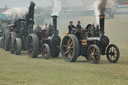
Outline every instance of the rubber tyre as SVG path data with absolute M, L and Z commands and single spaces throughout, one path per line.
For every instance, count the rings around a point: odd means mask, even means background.
M 14 48 L 14 52 L 16 55 L 20 55 L 21 53 L 22 47 L 22 43 L 20 38 L 16 38 L 14 42 L 14 46 L 13 44 Z
M 35 34 L 29 34 L 27 40 L 27 50 L 28 56 L 29 56 L 33 58 L 37 58 L 39 51 L 39 40 L 37 35 Z
M 87 51 L 87 57 L 88 57 L 88 60 L 91 64 L 98 64 L 100 62 L 100 56 L 101 56 L 101 53 L 99 47 L 97 45 L 93 44 L 89 46 L 88 51 Z M 92 55 L 90 53 L 93 50 L 94 51 L 95 48 L 95 52 L 94 53 L 92 53 Z M 97 54 L 95 54 L 96 56 L 94 56 L 94 54 L 95 52 L 97 52 Z M 94 59 L 96 59 L 94 60 Z M 97 57 L 96 57 L 97 56 Z
M 107 49 L 107 52 L 106 53 L 108 61 L 112 63 L 117 63 L 117 61 L 118 61 L 120 57 L 120 53 L 119 49 L 116 45 L 112 44 L 110 44 Z M 109 54 L 111 54 L 109 52 L 111 47 L 114 47 L 116 49 L 117 53 L 117 55 L 115 59 L 113 60 L 111 59 Z
M 65 36 L 62 41 L 61 46 L 61 50 L 62 56 L 63 56 L 65 61 L 70 62 L 75 62 L 77 59 L 79 55 L 79 42 L 75 35 L 70 34 L 66 36 Z M 63 46 L 66 44 L 66 39 L 71 39 L 72 40 L 72 44 L 74 45 L 72 45 L 73 49 L 72 56 L 71 54 L 69 59 L 67 56 L 69 55 L 65 55 L 65 53 L 66 49 L 65 51 L 66 47 Z M 68 42 L 69 42 L 69 41 L 68 40 Z
M 41 52 L 42 50 L 42 58 L 46 59 L 50 58 L 51 54 L 49 45 L 47 44 L 43 44 L 42 47 Z M 45 54 L 44 56 L 44 52 L 47 52 L 46 56 Z

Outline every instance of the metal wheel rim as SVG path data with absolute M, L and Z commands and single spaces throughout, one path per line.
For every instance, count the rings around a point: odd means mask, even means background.
M 89 52 L 89 57 L 90 61 L 92 61 L 96 62 L 98 59 L 99 53 L 98 55 L 98 50 L 94 47 L 90 47 Z
M 48 54 L 48 50 L 45 45 L 44 47 L 43 45 L 42 52 L 42 56 L 43 58 L 47 58 Z
M 117 48 L 116 48 L 112 46 L 111 48 L 110 46 L 108 53 L 109 51 L 108 55 L 109 57 L 112 61 L 116 60 L 116 59 L 118 56 Z
M 71 38 L 70 37 L 66 37 L 68 38 L 64 39 L 63 47 L 64 51 L 65 52 L 63 52 L 65 57 L 71 59 L 73 54 L 73 50 L 74 52 L 73 47 L 73 42 Z

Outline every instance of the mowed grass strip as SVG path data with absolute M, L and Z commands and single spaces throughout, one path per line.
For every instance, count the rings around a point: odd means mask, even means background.
M 100 64 L 95 65 L 93 64 L 88 63 L 83 57 L 79 58 L 77 62 L 73 63 L 65 62 L 60 56 L 58 59 L 54 59 L 52 58 L 48 60 L 45 60 L 41 58 L 33 59 L 29 57 L 24 55 L 18 56 L 13 55 L 8 52 L 6 52 L 1 49 L 0 52 L 1 56 L 0 54 L 0 85 L 61 85 L 80 85 L 78 84 L 91 85 L 93 84 L 98 85 L 127 85 L 128 81 L 128 72 L 127 74 L 128 67 L 127 65 L 128 63 L 123 60 L 120 60 L 119 63 L 115 64 L 111 64 L 107 61 L 105 57 L 102 57 Z

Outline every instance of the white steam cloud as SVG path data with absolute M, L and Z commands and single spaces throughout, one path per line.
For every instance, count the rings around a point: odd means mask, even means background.
M 61 5 L 61 0 L 53 0 L 53 4 L 52 15 L 57 15 L 58 17 L 61 10 L 62 6 Z
M 22 18 L 28 10 L 29 9 L 25 8 L 21 7 L 22 8 L 19 7 L 17 8 L 11 8 L 5 11 L 3 14 L 5 14 L 7 18 L 15 19 L 16 18 Z

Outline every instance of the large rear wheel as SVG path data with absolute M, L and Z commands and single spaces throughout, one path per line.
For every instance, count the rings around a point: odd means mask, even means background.
M 108 61 L 112 63 L 115 63 L 119 60 L 120 54 L 119 48 L 115 45 L 114 44 L 110 44 L 107 49 L 107 53 L 106 53 Z
M 88 49 L 87 55 L 89 56 L 87 56 L 90 63 L 94 64 L 98 64 L 100 61 L 100 57 L 101 53 L 99 47 L 96 45 L 90 45 Z
M 30 34 L 27 39 L 27 52 L 29 56 L 33 58 L 37 58 L 39 51 L 39 40 L 36 34 Z
M 61 48 L 61 52 L 65 60 L 66 61 L 71 62 L 75 62 L 77 59 L 79 55 L 79 44 L 78 40 L 75 35 L 70 35 L 72 34 L 65 36 L 62 41 Z

